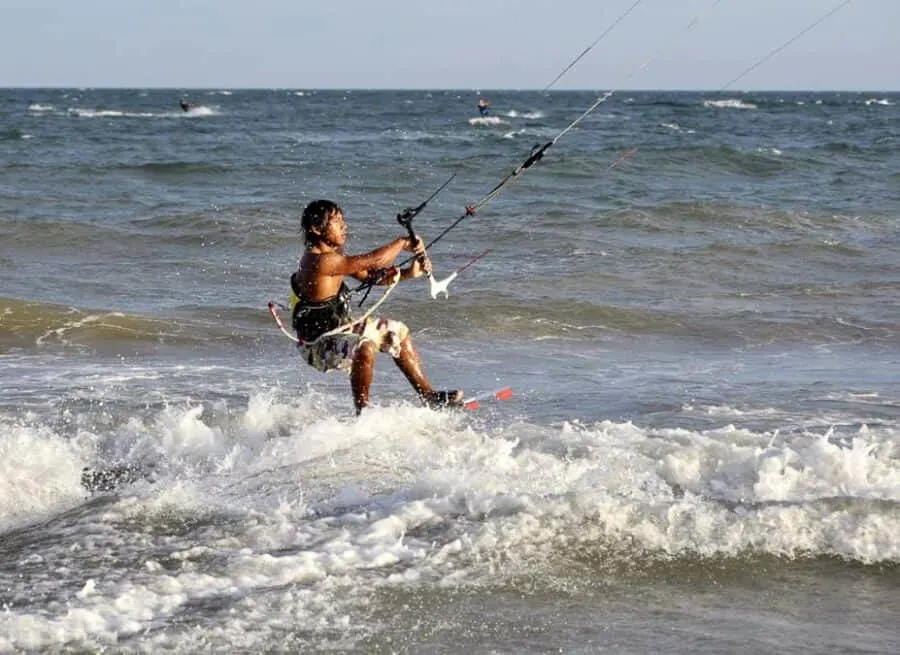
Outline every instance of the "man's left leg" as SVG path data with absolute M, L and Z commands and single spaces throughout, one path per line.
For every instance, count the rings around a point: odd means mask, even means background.
M 406 336 L 401 343 L 400 354 L 394 358 L 395 362 L 414 389 L 420 396 L 433 391 L 433 387 L 428 379 L 422 371 L 422 362 L 420 357 L 412 343 L 411 337 Z
M 395 362 L 410 383 L 425 403 L 433 407 L 455 406 L 462 404 L 463 392 L 455 390 L 451 391 L 435 391 L 430 382 L 423 372 L 421 359 L 414 347 L 411 339 L 408 335 L 401 343 L 401 348 L 399 356 L 395 358 Z

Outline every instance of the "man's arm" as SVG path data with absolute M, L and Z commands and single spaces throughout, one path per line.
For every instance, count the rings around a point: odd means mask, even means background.
M 393 266 L 381 269 L 376 269 L 372 272 L 382 274 L 378 280 L 373 282 L 377 285 L 385 286 L 393 283 L 396 275 L 399 271 L 400 276 L 398 281 L 403 281 L 420 277 L 426 272 L 431 273 L 431 263 L 426 254 L 424 263 L 419 261 L 418 257 L 414 259 L 407 268 L 399 269 Z M 369 273 L 367 270 L 367 275 L 358 277 L 359 281 L 367 281 Z
M 370 252 L 352 256 L 346 256 L 344 260 L 344 275 L 349 275 L 361 281 L 369 278 L 370 272 L 391 267 L 394 261 L 401 252 L 409 248 L 409 237 L 399 237 L 393 241 Z
M 335 264 L 334 275 L 349 275 L 361 281 L 368 279 L 371 273 L 392 267 L 394 261 L 403 250 L 418 254 L 421 249 L 421 239 L 416 239 L 414 248 L 412 240 L 408 237 L 401 237 L 389 243 L 368 253 L 352 256 L 343 256 L 343 261 Z M 411 266 L 402 270 L 403 279 L 421 276 L 421 264 L 414 262 Z
M 410 252 L 416 256 L 406 268 L 399 269 L 400 281 L 417 278 L 427 273 L 431 274 L 431 264 L 424 247 L 424 242 L 417 234 L 412 242 L 407 237 L 403 250 Z M 365 282 L 372 273 L 386 272 L 377 283 L 381 285 L 392 284 L 397 269 L 393 266 L 365 270 L 354 278 Z

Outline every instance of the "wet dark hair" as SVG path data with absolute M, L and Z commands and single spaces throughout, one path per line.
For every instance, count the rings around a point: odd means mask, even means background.
M 313 232 L 313 228 L 317 228 L 321 231 L 323 231 L 329 219 L 337 212 L 342 212 L 341 206 L 329 200 L 320 199 L 311 202 L 307 205 L 302 214 L 301 224 L 304 236 L 304 241 L 307 246 L 315 245 L 319 240 L 320 236 Z

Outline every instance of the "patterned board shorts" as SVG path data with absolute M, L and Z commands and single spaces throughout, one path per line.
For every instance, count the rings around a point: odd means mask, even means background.
M 308 344 L 303 343 L 298 346 L 302 358 L 310 365 L 322 372 L 340 370 L 350 373 L 355 353 L 363 341 L 370 341 L 374 343 L 378 351 L 387 353 L 396 358 L 400 355 L 401 343 L 409 334 L 408 327 L 402 322 L 383 318 L 369 317 L 364 321 L 355 324 L 345 332 L 323 336 Z

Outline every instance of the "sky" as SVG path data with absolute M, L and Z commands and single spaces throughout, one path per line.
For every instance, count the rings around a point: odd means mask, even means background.
M 543 89 L 639 0 L 0 0 L 0 87 L 35 87 L 437 89 Z M 640 0 L 637 6 L 601 40 L 553 87 L 557 89 L 868 90 L 900 91 L 900 0 L 854 0 L 766 61 L 766 57 L 846 0 Z

